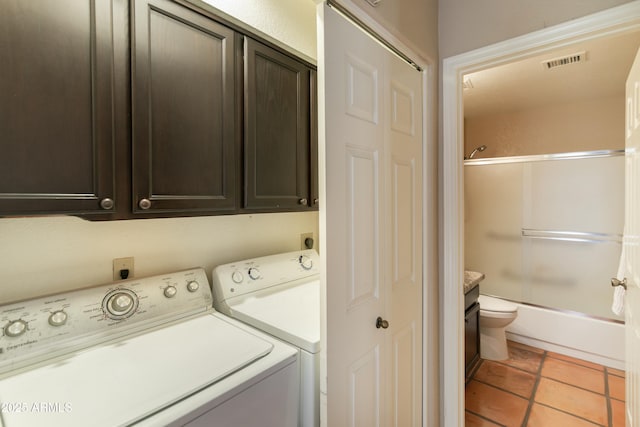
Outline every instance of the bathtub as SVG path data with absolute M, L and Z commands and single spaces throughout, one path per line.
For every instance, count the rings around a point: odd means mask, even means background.
M 624 324 L 590 317 L 579 314 L 559 311 L 522 304 L 518 304 L 518 316 L 506 330 L 507 339 L 546 350 L 578 358 L 621 370 L 625 370 L 625 329 Z

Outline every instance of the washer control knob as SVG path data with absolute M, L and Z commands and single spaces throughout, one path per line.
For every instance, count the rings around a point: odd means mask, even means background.
M 299 258 L 299 262 L 303 269 L 308 270 L 312 268 L 313 266 L 313 260 L 309 257 L 305 255 L 301 255 Z
M 17 337 L 23 334 L 27 329 L 27 322 L 21 319 L 20 319 L 9 322 L 5 327 L 4 330 L 5 335 L 9 337 Z
M 110 311 L 114 314 L 121 314 L 125 313 L 130 310 L 134 303 L 133 298 L 129 295 L 125 293 L 117 293 L 111 297 L 109 303 L 109 307 Z
M 52 326 L 56 327 L 64 325 L 66 322 L 68 317 L 66 313 L 62 310 L 59 310 L 54 312 L 50 315 L 48 319 L 48 323 Z
M 119 288 L 111 291 L 103 298 L 102 306 L 104 314 L 110 319 L 115 320 L 119 320 L 127 318 L 136 313 L 139 301 L 137 295 L 131 290 L 124 288 Z
M 167 286 L 164 290 L 164 296 L 168 298 L 172 298 L 177 294 L 177 290 L 175 286 Z
M 248 274 L 251 279 L 256 280 L 261 278 L 261 275 L 260 270 L 254 267 L 250 267 L 248 271 Z
M 191 281 L 187 283 L 187 290 L 190 292 L 196 292 L 199 288 L 199 283 L 196 281 Z
M 239 271 L 237 270 L 232 273 L 231 278 L 234 283 L 238 284 L 242 283 L 243 279 L 244 279 L 243 274 Z

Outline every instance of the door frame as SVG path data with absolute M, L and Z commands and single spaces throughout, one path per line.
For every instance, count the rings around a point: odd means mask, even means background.
M 424 426 L 439 425 L 439 344 L 438 327 L 439 323 L 438 310 L 439 303 L 437 282 L 438 237 L 438 201 L 437 172 L 438 168 L 437 99 L 438 84 L 437 79 L 437 59 L 423 56 L 408 44 L 383 26 L 352 0 L 314 0 L 320 9 L 326 2 L 330 6 L 334 3 L 347 10 L 359 23 L 353 23 L 365 32 L 373 32 L 403 54 L 410 58 L 421 69 L 422 87 L 421 101 L 423 114 L 421 122 L 423 139 L 422 162 L 423 166 L 422 181 L 423 194 L 422 235 L 423 256 L 422 335 L 422 419 L 420 424 Z M 319 181 L 320 201 L 325 200 L 325 175 L 328 169 L 324 161 L 324 141 L 325 137 L 323 127 L 324 120 L 322 104 L 324 100 L 322 83 L 323 79 L 318 77 L 319 126 Z M 326 284 L 321 279 L 321 346 L 326 349 Z M 326 208 L 321 201 L 319 208 L 320 234 L 319 232 L 320 248 L 326 247 L 326 234 L 323 230 Z M 321 383 L 326 380 L 326 353 L 321 363 Z M 324 29 L 322 14 L 318 12 L 318 41 Z M 324 59 L 320 47 L 318 53 L 318 63 Z M 324 415 L 320 421 L 327 421 Z M 326 411 L 326 405 L 320 411 Z M 326 384 L 320 388 L 326 389 Z
M 464 398 L 464 298 L 462 285 L 464 276 L 464 180 L 463 160 L 464 153 L 463 75 L 523 59 L 578 42 L 619 34 L 640 29 L 640 2 L 634 1 L 604 11 L 461 54 L 444 59 L 442 73 L 442 180 L 440 200 L 442 204 L 440 227 L 441 231 L 441 318 L 441 361 L 442 377 L 440 394 L 441 404 L 441 425 L 448 427 L 455 426 L 464 426 L 465 403 Z

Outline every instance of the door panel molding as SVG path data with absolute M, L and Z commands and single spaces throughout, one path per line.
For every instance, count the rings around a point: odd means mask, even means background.
M 349 279 L 349 297 L 348 306 L 349 310 L 371 299 L 378 299 L 381 279 L 379 267 L 381 259 L 380 250 L 380 201 L 378 196 L 380 187 L 379 178 L 379 151 L 357 149 L 352 147 L 347 147 L 347 177 L 348 187 L 347 194 L 348 206 L 347 217 L 349 222 L 348 231 L 348 243 L 351 256 Z
M 380 408 L 381 391 L 380 388 L 380 347 L 376 346 L 351 365 L 349 369 L 349 426 L 354 427 L 367 426 L 380 427 L 381 413 L 375 408 Z M 361 408 L 369 408 L 371 411 L 362 411 Z
M 378 69 L 362 60 L 356 54 L 348 53 L 346 66 L 347 82 L 346 99 L 346 111 L 349 115 L 374 124 L 378 124 L 379 114 L 379 89 Z

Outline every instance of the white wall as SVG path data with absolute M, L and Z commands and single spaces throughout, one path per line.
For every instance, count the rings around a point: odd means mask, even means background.
M 192 4 L 200 5 L 206 3 L 236 19 L 241 22 L 314 59 L 317 58 L 316 33 L 316 9 L 314 0 L 245 0 L 241 1 L 235 0 L 190 0 Z
M 378 22 L 399 40 L 426 59 L 437 61 L 438 55 L 438 0 L 380 0 L 377 6 L 371 6 L 366 0 L 336 0 L 350 10 L 355 6 Z
M 112 258 L 135 256 L 135 275 L 140 276 L 197 266 L 206 267 L 208 274 L 213 266 L 238 259 L 298 249 L 300 245 L 300 234 L 306 232 L 318 233 L 318 212 L 303 213 L 267 214 L 97 222 L 91 222 L 72 217 L 0 218 L 0 303 L 27 298 L 42 294 L 94 285 L 111 281 Z M 315 6 L 312 0 L 255 0 L 251 1 L 209 0 L 211 4 L 240 20 L 246 19 L 248 24 L 277 39 L 296 50 L 314 58 L 316 49 Z M 194 4 L 204 4 L 195 0 Z
M 626 3 L 631 0 L 526 0 L 485 0 L 481 1 L 469 0 L 439 0 L 439 38 L 440 58 L 445 58 L 525 34 Z
M 317 237 L 317 212 L 244 215 L 93 222 L 73 217 L 11 218 L 0 219 L 0 303 L 54 292 L 110 282 L 112 278 L 112 258 L 131 256 L 135 258 L 135 275 L 140 277 L 199 266 L 205 267 L 209 276 L 214 266 L 240 259 L 300 249 L 300 233 L 314 232 Z
M 106 283 L 112 281 L 112 259 L 131 256 L 135 258 L 135 275 L 139 277 L 198 266 L 205 267 L 209 276 L 212 267 L 239 259 L 300 249 L 300 233 L 317 232 L 318 214 L 313 213 L 289 213 L 183 218 L 147 219 L 95 222 L 72 217 L 12 218 L 0 219 L 0 303 L 21 299 L 43 294 Z

